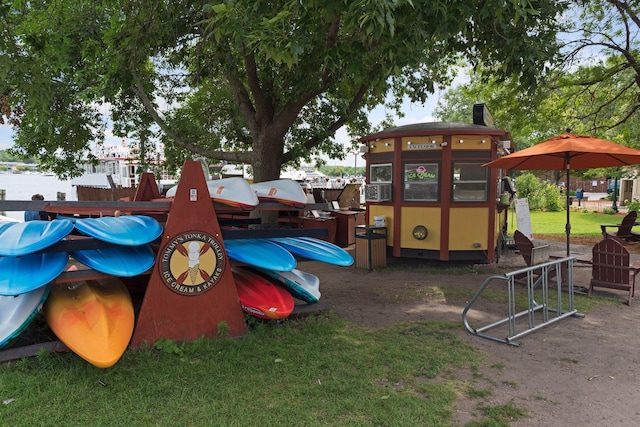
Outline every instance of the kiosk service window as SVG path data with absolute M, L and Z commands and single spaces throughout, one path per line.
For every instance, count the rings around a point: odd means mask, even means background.
M 405 201 L 438 201 L 439 195 L 439 186 L 438 182 L 439 170 L 439 165 L 436 163 L 409 163 L 404 165 L 404 193 L 403 197 Z
M 486 202 L 488 195 L 488 168 L 484 168 L 481 163 L 463 163 L 455 162 L 452 169 L 453 171 L 453 202 Z
M 370 166 L 370 179 L 371 183 L 392 183 L 392 163 L 386 163 L 384 164 L 374 164 Z

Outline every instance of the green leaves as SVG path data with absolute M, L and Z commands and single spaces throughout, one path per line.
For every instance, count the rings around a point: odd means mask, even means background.
M 391 95 L 423 102 L 436 86 L 448 85 L 452 77 L 450 70 L 462 56 L 503 79 L 511 78 L 534 88 L 555 53 L 553 40 L 554 18 L 564 7 L 551 0 L 506 1 L 488 0 L 478 4 L 464 0 L 445 1 L 417 0 L 334 1 L 264 0 L 141 2 L 107 0 L 100 3 L 79 0 L 71 2 L 1 3 L 10 7 L 6 26 L 0 27 L 0 87 L 14 87 L 10 107 L 24 106 L 23 129 L 18 132 L 18 151 L 41 153 L 47 162 L 60 163 L 59 171 L 70 170 L 71 151 L 83 152 L 93 143 L 102 140 L 105 122 L 124 138 L 148 139 L 154 126 L 159 130 L 159 138 L 176 162 L 193 153 L 215 159 L 253 161 L 257 176 L 272 180 L 283 162 L 294 162 L 322 155 L 344 156 L 343 147 L 332 138 L 341 126 L 351 127 L 354 138 L 370 129 L 366 113 Z M 57 149 L 70 155 L 57 156 Z

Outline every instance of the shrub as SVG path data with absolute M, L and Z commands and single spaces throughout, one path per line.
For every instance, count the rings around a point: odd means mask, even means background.
M 557 186 L 553 185 L 548 185 L 542 189 L 544 200 L 544 209 L 548 211 L 557 212 L 564 210 L 565 206 L 564 201 L 561 197 L 560 191 Z
M 627 212 L 635 211 L 639 211 L 640 209 L 640 200 L 636 199 L 634 199 L 630 202 L 626 202 Z
M 541 182 L 538 177 L 530 173 L 526 173 L 516 179 L 516 190 L 519 198 L 527 198 L 530 210 L 535 211 L 540 211 L 544 210 L 557 212 L 561 211 L 565 208 L 564 201 L 557 186 L 548 182 Z
M 603 213 L 606 214 L 611 215 L 616 214 L 616 212 L 613 208 L 609 207 L 603 209 Z
M 530 210 L 535 211 L 540 211 L 544 210 L 545 203 L 543 191 L 536 191 L 538 192 L 530 193 L 527 198 Z
M 530 195 L 537 192 L 544 187 L 543 185 L 537 177 L 531 173 L 527 173 L 518 177 L 515 182 L 516 190 L 519 198 L 529 198 Z

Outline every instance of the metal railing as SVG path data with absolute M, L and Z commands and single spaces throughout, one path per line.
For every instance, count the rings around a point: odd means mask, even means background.
M 466 329 L 472 334 L 485 338 L 513 345 L 518 347 L 517 339 L 550 324 L 570 316 L 583 317 L 574 307 L 574 293 L 573 270 L 576 257 L 568 257 L 535 265 L 504 274 L 491 276 L 486 279 L 468 303 L 462 313 L 462 319 Z M 468 318 L 469 311 L 489 285 L 496 281 L 506 282 L 508 298 L 507 317 L 480 327 L 471 327 Z M 517 312 L 516 295 L 515 285 L 524 280 L 527 289 L 526 308 Z M 504 336 L 490 335 L 484 331 L 501 327 L 507 332 Z M 549 296 L 550 291 L 556 294 L 555 307 L 550 307 Z M 566 310 L 563 306 L 563 295 L 566 295 Z M 540 301 L 536 301 L 536 294 Z

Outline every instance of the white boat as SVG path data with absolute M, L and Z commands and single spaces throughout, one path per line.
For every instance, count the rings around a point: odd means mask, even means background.
M 208 180 L 207 184 L 211 199 L 219 203 L 234 207 L 238 207 L 246 210 L 250 210 L 254 208 L 259 204 L 259 200 L 255 192 L 250 185 L 245 179 L 238 177 L 232 177 L 216 180 Z M 178 186 L 174 186 L 166 192 L 166 197 L 175 197 Z
M 71 185 L 76 186 L 86 186 L 103 188 L 124 187 L 136 187 L 138 183 L 141 172 L 139 155 L 135 152 L 135 147 L 131 147 L 123 140 L 121 145 L 100 145 L 95 148 L 93 154 L 98 158 L 98 164 L 93 164 L 88 162 L 83 164 L 84 174 L 71 180 Z M 164 185 L 171 184 L 175 184 L 176 179 L 164 173 L 158 183 Z M 159 158 L 160 164 L 163 159 Z
M 259 200 L 266 201 L 278 202 L 283 204 L 301 208 L 305 206 L 307 202 L 307 195 L 301 186 L 299 182 L 289 179 L 281 179 L 275 180 L 251 184 L 252 189 L 254 190 Z
M 328 182 L 330 178 L 320 172 L 313 170 L 306 171 L 306 181 L 311 184 L 312 188 L 326 188 Z

